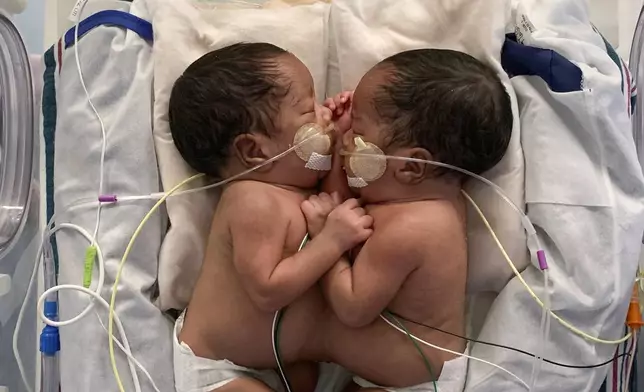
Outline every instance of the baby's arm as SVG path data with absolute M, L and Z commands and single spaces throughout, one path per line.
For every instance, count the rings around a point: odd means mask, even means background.
M 268 312 L 276 311 L 286 306 L 301 295 L 320 279 L 347 249 L 364 240 L 371 234 L 370 226 L 371 222 L 354 210 L 358 207 L 348 202 L 337 208 L 340 210 L 334 216 L 332 227 L 326 228 L 300 251 L 289 257 L 282 258 L 290 220 L 280 211 L 279 203 L 269 198 L 255 197 L 236 217 L 230 226 L 234 256 L 234 262 L 242 283 L 250 297 L 261 310 Z
M 419 234 L 400 225 L 391 225 L 379 228 L 365 244 L 354 262 L 353 267 L 344 256 L 325 276 L 323 280 L 323 291 L 329 303 L 341 322 L 352 327 L 360 327 L 370 324 L 382 313 L 393 299 L 408 276 L 412 272 L 418 267 L 422 258 L 417 255 L 420 242 Z

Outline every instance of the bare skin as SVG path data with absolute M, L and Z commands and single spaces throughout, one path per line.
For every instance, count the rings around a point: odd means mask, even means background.
M 310 207 L 306 200 L 322 177 L 321 173 L 304 168 L 304 162 L 293 153 L 226 187 L 223 192 L 214 217 L 207 249 L 200 276 L 196 284 L 179 338 L 189 346 L 197 356 L 218 360 L 227 359 L 238 365 L 255 369 L 271 369 L 277 367 L 272 348 L 271 332 L 274 312 L 288 306 L 282 322 L 280 348 L 283 360 L 290 368 L 287 373 L 294 382 L 294 390 L 303 392 L 312 391 L 317 380 L 315 364 L 302 362 L 327 359 L 324 336 L 316 333 L 326 323 L 328 311 L 316 282 L 328 271 L 343 253 L 370 236 L 372 219 L 359 206 L 356 200 L 348 200 L 330 214 L 323 230 L 301 252 L 297 251 L 307 231 L 306 222 L 302 210 Z M 318 117 L 324 112 L 316 107 L 312 79 L 306 67 L 290 53 L 279 58 L 279 69 L 290 86 L 289 93 L 279 105 L 279 113 L 274 120 L 278 132 L 269 136 L 253 132 L 238 136 L 231 147 L 231 158 L 224 171 L 227 177 L 259 164 L 289 148 L 298 129 L 306 123 L 323 121 Z M 248 391 L 270 391 L 267 386 L 255 380 L 241 378 L 216 390 L 225 392 Z
M 443 329 L 462 336 L 464 332 L 465 288 L 467 272 L 467 256 L 465 208 L 460 192 L 460 182 L 430 175 L 433 169 L 427 165 L 388 160 L 385 175 L 366 187 L 354 191 L 365 204 L 365 210 L 374 218 L 374 233 L 364 244 L 350 255 L 351 262 L 345 256 L 325 275 L 322 284 L 325 297 L 335 313 L 327 324 L 327 348 L 333 360 L 361 378 L 382 386 L 405 388 L 438 379 L 444 363 L 456 356 L 421 345 L 423 352 L 431 364 L 431 376 L 419 353 L 407 336 L 397 331 L 379 318 L 387 310 L 414 321 Z M 389 155 L 404 156 L 431 160 L 431 154 L 424 149 L 388 145 L 389 130 L 383 127 L 372 104 L 375 88 L 384 82 L 387 70 L 376 68 L 365 75 L 353 95 L 345 93 L 325 103 L 333 112 L 337 130 L 341 133 L 344 149 L 351 151 L 355 135 L 379 146 Z M 460 353 L 466 348 L 463 340 L 412 324 L 403 322 L 411 333 L 431 343 Z M 321 214 L 307 214 L 308 226 L 320 227 L 325 216 Z M 338 130 L 338 123 L 350 124 Z M 352 175 L 347 163 L 344 168 Z

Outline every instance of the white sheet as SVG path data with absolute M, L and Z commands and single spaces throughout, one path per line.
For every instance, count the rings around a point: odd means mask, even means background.
M 555 50 L 579 66 L 584 73 L 584 91 L 563 94 L 550 92 L 538 77 L 517 77 L 512 80 L 522 113 L 522 140 L 526 161 L 526 191 L 527 209 L 549 259 L 552 281 L 553 311 L 587 333 L 607 339 L 620 338 L 637 262 L 644 223 L 643 207 L 644 183 L 635 152 L 619 68 L 608 56 L 602 39 L 592 30 L 584 2 L 575 0 L 526 0 L 513 2 L 517 20 L 525 15 L 535 28 L 533 33 L 526 32 L 526 44 Z M 515 278 L 500 294 L 486 320 L 480 339 L 512 346 L 535 352 L 541 348 L 538 338 L 540 310 Z M 576 336 L 553 320 L 551 336 L 545 348 L 545 358 L 570 364 L 597 364 L 612 356 L 616 346 L 592 343 Z M 545 364 L 537 385 L 539 390 L 553 390 L 565 392 L 596 392 L 599 388 L 608 369 L 566 369 Z M 501 372 L 483 364 L 471 362 L 468 383 L 468 391 L 521 390 L 519 384 Z M 506 350 L 474 345 L 473 354 L 504 366 L 526 381 L 530 378 L 532 359 Z M 543 292 L 542 278 L 533 267 L 522 274 L 540 296 Z
M 159 191 L 159 181 L 152 137 L 152 70 L 151 47 L 135 33 L 120 28 L 103 26 L 90 31 L 79 41 L 79 53 L 85 81 L 95 104 L 105 123 L 108 143 L 105 165 L 105 192 L 118 195 L 140 195 Z M 173 383 L 171 333 L 172 325 L 152 303 L 156 289 L 157 257 L 161 243 L 163 223 L 160 214 L 155 214 L 142 232 L 123 271 L 116 302 L 116 310 L 124 325 L 134 355 L 148 370 L 157 384 L 166 392 Z M 98 122 L 91 110 L 79 82 L 73 49 L 63 50 L 60 74 L 56 71 L 57 117 L 54 172 L 56 212 L 61 214 L 63 207 L 76 200 L 97 197 L 101 134 Z M 109 360 L 107 336 L 94 314 L 90 314 L 77 324 L 61 328 L 61 351 L 60 356 L 62 389 L 69 391 L 117 391 Z M 103 208 L 98 239 L 106 261 L 106 277 L 102 297 L 109 301 L 117 265 L 134 230 L 153 203 L 147 202 Z M 59 283 L 82 284 L 84 252 L 88 244 L 78 234 L 62 232 L 57 236 L 60 265 Z M 68 319 L 78 314 L 87 304 L 87 296 L 74 292 L 60 292 L 60 318 Z M 59 218 L 58 222 L 68 221 L 80 225 L 92 233 L 95 223 L 96 210 L 83 210 Z M 125 365 L 124 356 L 117 352 L 120 373 L 127 391 L 133 391 L 129 370 Z M 135 1 L 131 6 L 134 14 L 146 19 L 146 11 Z M 139 372 L 143 391 L 153 391 L 150 385 Z M 107 326 L 107 312 L 100 309 L 99 313 Z

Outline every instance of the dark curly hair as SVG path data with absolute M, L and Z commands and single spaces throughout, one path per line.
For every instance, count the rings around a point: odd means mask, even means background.
M 479 174 L 490 169 L 500 161 L 506 152 L 512 132 L 513 118 L 510 98 L 495 71 L 473 57 L 464 53 L 450 50 L 430 49 L 421 49 L 399 53 L 382 61 L 377 67 L 390 68 L 386 83 L 376 91 L 374 103 L 375 109 L 385 124 L 391 127 L 390 145 L 417 146 L 427 149 L 437 161 L 453 165 Z M 439 175 L 453 171 L 445 169 L 435 171 Z
M 184 160 L 195 170 L 216 178 L 221 176 L 221 169 L 226 163 L 229 157 L 231 144 L 238 135 L 254 131 L 270 134 L 274 128 L 273 119 L 277 112 L 280 100 L 288 94 L 288 85 L 280 81 L 277 58 L 289 52 L 269 43 L 238 43 L 206 54 L 191 64 L 174 84 L 169 101 L 169 123 L 174 142 Z

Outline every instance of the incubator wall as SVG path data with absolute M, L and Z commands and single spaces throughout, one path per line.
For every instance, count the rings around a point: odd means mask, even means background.
M 616 49 L 619 55 L 625 59 L 629 58 L 630 51 L 633 34 L 639 13 L 641 8 L 644 3 L 642 0 L 617 0 L 613 1 L 603 0 L 588 0 L 590 17 L 597 28 Z

